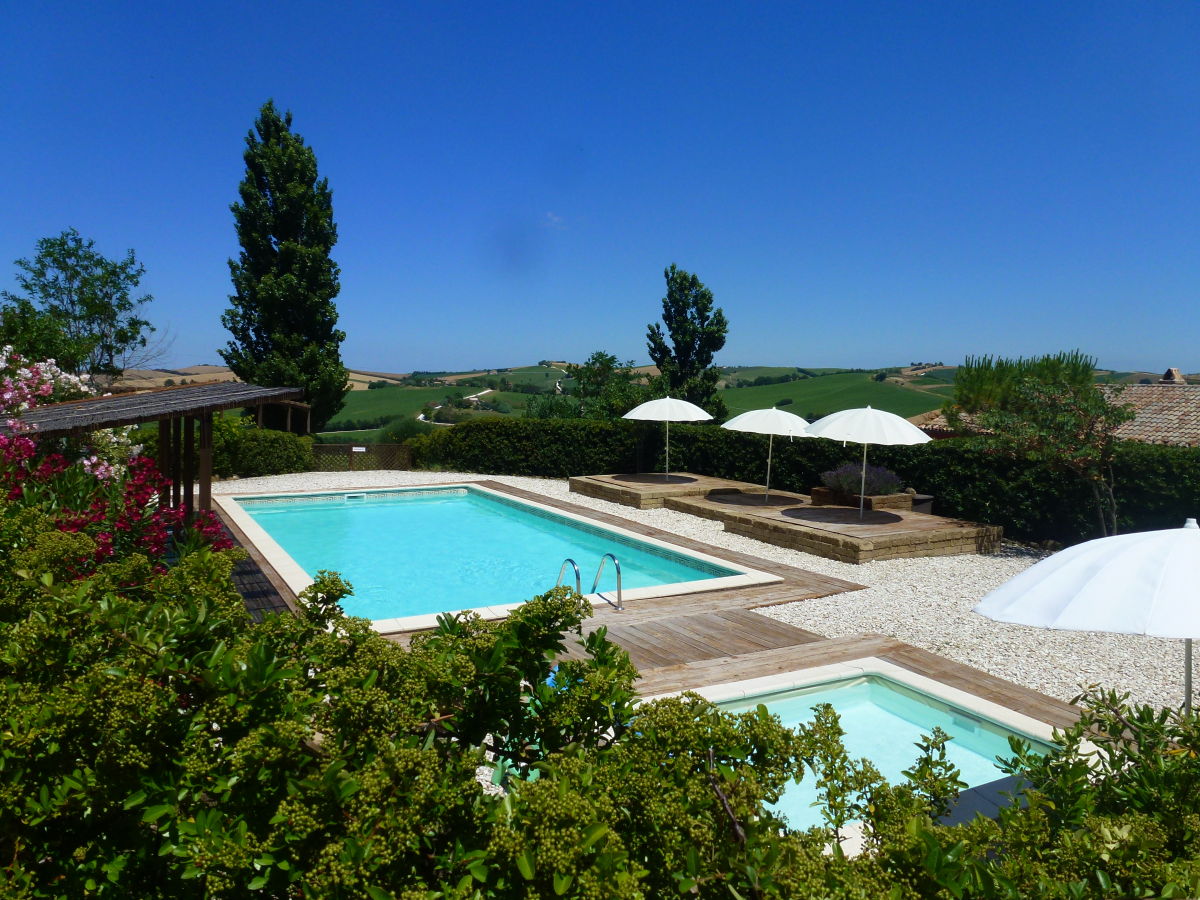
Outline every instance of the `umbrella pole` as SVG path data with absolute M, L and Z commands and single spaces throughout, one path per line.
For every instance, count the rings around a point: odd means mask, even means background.
M 860 491 L 860 522 L 864 517 L 865 495 L 865 472 L 867 461 L 867 451 L 868 445 L 864 443 L 862 468 L 861 472 Z
M 669 420 L 665 421 L 666 429 L 666 449 L 664 477 L 664 482 L 669 482 Z
M 1192 712 L 1192 671 L 1193 667 L 1192 650 L 1192 639 L 1185 639 L 1185 695 L 1184 704 L 1185 714 L 1190 716 Z
M 769 498 L 769 486 L 771 466 L 771 460 L 773 445 L 773 433 L 769 437 L 769 447 L 765 489 L 764 496 L 764 504 L 768 502 Z

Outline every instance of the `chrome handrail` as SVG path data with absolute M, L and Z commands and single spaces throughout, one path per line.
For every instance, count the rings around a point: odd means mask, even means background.
M 608 559 L 613 561 L 616 573 L 617 585 L 617 603 L 612 605 L 612 601 L 600 594 L 603 599 L 619 611 L 623 610 L 623 599 L 621 567 L 618 559 L 611 553 L 606 553 L 602 557 L 594 579 L 592 587 L 589 593 L 595 594 L 603 571 Z
M 562 564 L 555 587 L 562 585 L 562 581 L 563 575 L 566 570 L 568 564 L 574 569 L 576 585 L 575 589 L 577 594 L 581 594 L 581 574 L 578 564 L 571 558 L 565 558 Z

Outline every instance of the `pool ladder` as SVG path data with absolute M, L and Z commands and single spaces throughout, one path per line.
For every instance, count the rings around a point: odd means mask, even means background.
M 615 568 L 617 585 L 617 599 L 615 604 L 607 596 L 600 594 L 601 598 L 619 611 L 624 611 L 621 564 L 613 553 L 606 553 L 602 557 L 589 593 L 595 594 L 606 564 L 611 559 Z M 581 594 L 581 573 L 578 565 L 571 557 L 563 560 L 555 587 L 561 585 L 568 565 L 573 568 L 575 576 L 576 592 Z

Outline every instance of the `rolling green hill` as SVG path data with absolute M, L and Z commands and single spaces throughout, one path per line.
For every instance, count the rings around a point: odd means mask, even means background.
M 908 417 L 941 407 L 943 398 L 937 394 L 884 382 L 875 382 L 870 374 L 848 373 L 831 375 L 782 384 L 723 390 L 720 394 L 732 415 L 754 409 L 770 407 L 785 399 L 794 401 L 783 408 L 805 418 L 819 417 L 839 410 L 869 405 Z
M 422 388 L 402 387 L 390 387 L 373 390 L 353 391 L 346 395 L 344 407 L 327 425 L 329 431 L 341 430 L 363 420 L 416 414 L 426 403 L 439 401 L 455 389 L 444 386 Z

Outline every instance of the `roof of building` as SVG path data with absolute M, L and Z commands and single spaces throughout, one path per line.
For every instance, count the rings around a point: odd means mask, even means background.
M 142 392 L 120 394 L 41 406 L 22 414 L 19 418 L 22 423 L 34 425 L 39 435 L 47 437 L 143 423 L 187 415 L 197 415 L 269 403 L 297 400 L 303 396 L 302 388 L 284 387 L 264 387 L 250 384 L 225 382 L 183 386 Z M 0 434 L 9 430 L 0 424 Z
M 1131 406 L 1135 413 L 1135 418 L 1119 427 L 1114 434 L 1120 439 L 1139 441 L 1145 443 L 1200 447 L 1200 385 L 1172 383 L 1168 384 L 1127 384 L 1114 399 L 1118 404 Z

